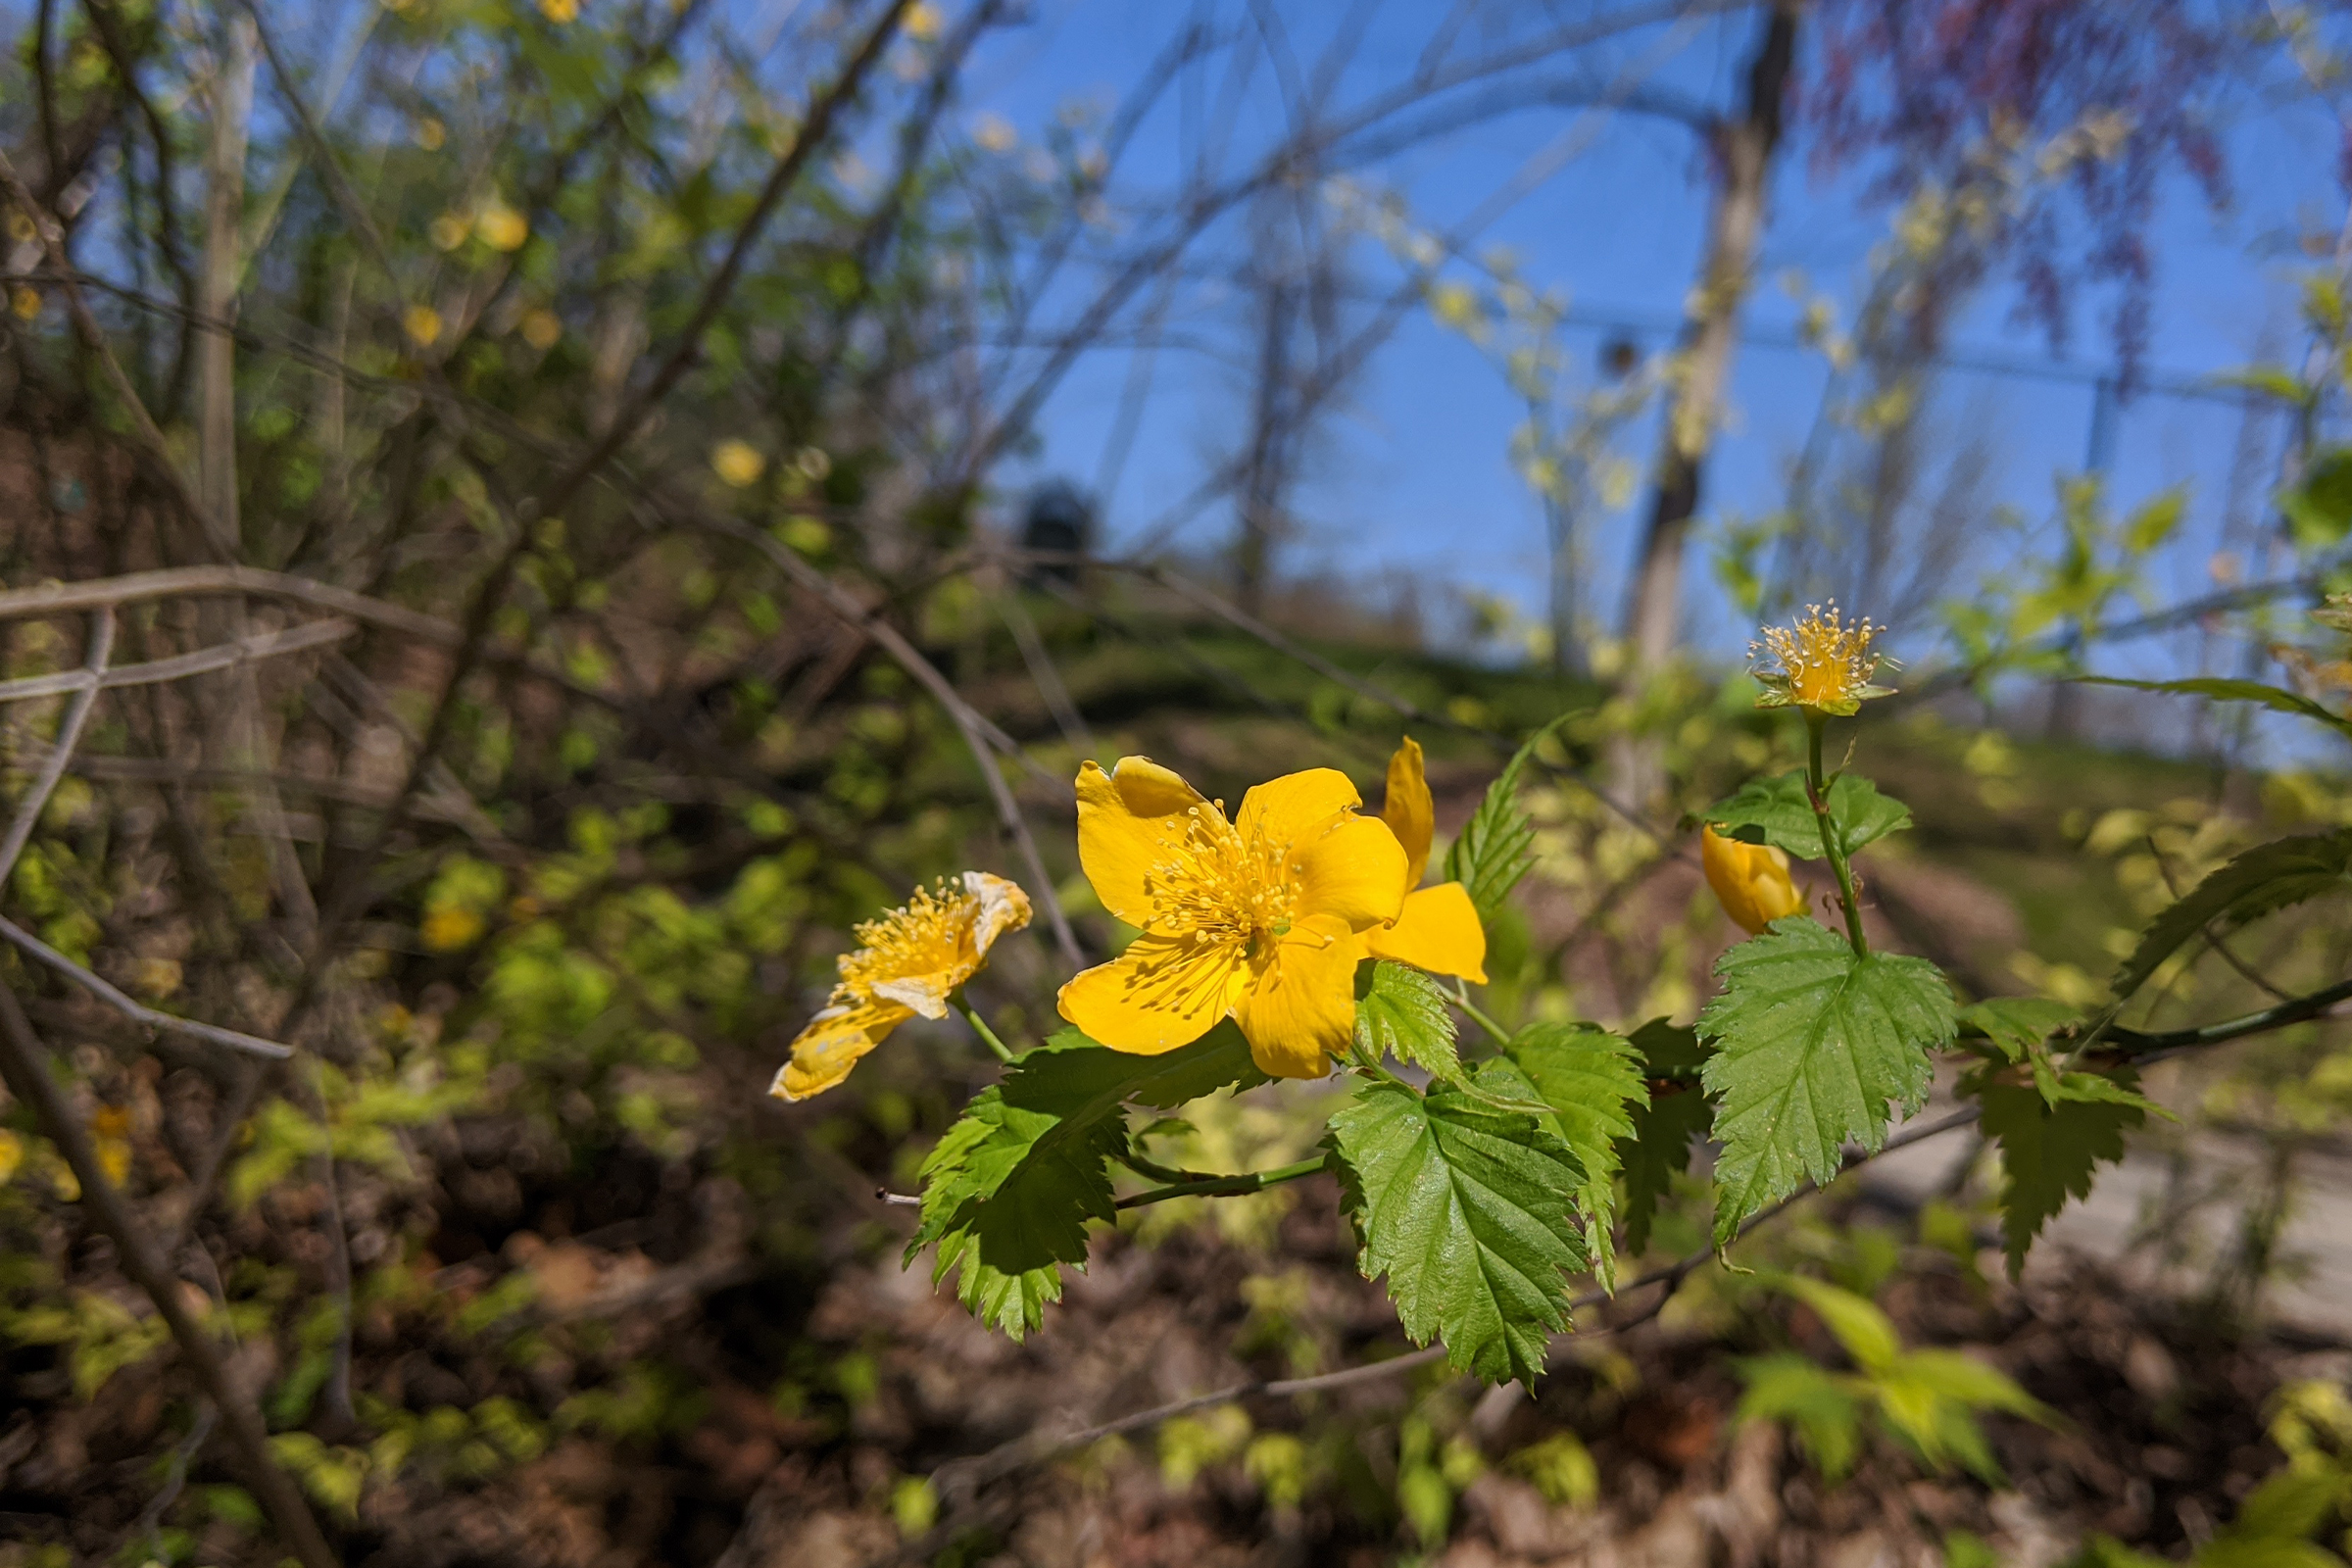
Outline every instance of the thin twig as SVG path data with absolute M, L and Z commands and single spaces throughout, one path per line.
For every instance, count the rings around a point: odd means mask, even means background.
M 50 754 L 21 804 L 4 839 L 0 837 L 0 889 L 6 888 L 16 862 L 25 847 L 78 742 L 94 708 L 100 681 L 112 653 L 117 627 L 112 608 L 102 608 L 91 618 L 83 673 L 88 683 L 76 694 L 62 720 Z
M 74 1114 L 52 1071 L 50 1054 L 34 1034 L 13 991 L 0 986 L 0 1072 L 14 1095 L 28 1106 L 80 1184 L 82 1211 L 115 1244 L 122 1268 L 150 1298 L 221 1421 L 258 1498 L 284 1543 L 308 1568 L 338 1568 L 338 1561 L 297 1486 L 270 1454 L 267 1426 L 253 1401 L 229 1372 L 212 1333 L 192 1315 L 165 1255 L 159 1253 L 102 1165 L 86 1129 Z
M 210 594 L 239 594 L 298 602 L 441 646 L 456 646 L 462 638 L 459 626 L 434 616 L 305 577 L 249 566 L 214 565 L 158 569 L 74 583 L 57 583 L 0 591 L 0 621 L 65 614 L 166 598 Z
M 293 1054 L 288 1046 L 232 1030 L 165 1013 L 141 1004 L 98 975 L 6 918 L 0 916 L 0 940 L 7 941 L 88 991 L 113 1007 L 146 1027 L 214 1043 L 248 1054 L 272 1060 L 282 1060 Z
M 333 618 L 270 633 L 250 634 L 227 643 L 170 658 L 99 670 L 90 667 L 0 682 L 0 705 L 64 694 L 165 682 L 232 668 L 241 664 L 326 646 L 349 637 L 358 627 L 349 619 Z

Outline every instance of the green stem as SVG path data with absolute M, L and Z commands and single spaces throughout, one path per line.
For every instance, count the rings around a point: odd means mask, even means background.
M 1457 978 L 1455 1001 L 1462 1010 L 1488 1034 L 1497 1046 L 1506 1045 L 1511 1037 L 1510 1031 L 1506 1030 L 1470 1000 L 1467 994 L 1466 984 Z
M 1143 1206 L 1175 1198 L 1195 1196 L 1239 1196 L 1253 1193 L 1274 1185 L 1301 1179 L 1326 1169 L 1326 1156 L 1319 1155 L 1273 1171 L 1245 1173 L 1227 1176 L 1205 1176 L 1157 1188 L 1118 1200 L 1116 1206 L 1121 1209 Z
M 971 1005 L 959 997 L 954 1003 L 956 1009 L 1002 1062 L 1009 1064 L 1014 1058 L 1014 1054 Z
M 1869 949 L 1864 933 L 1852 871 L 1836 833 L 1828 799 L 1829 787 L 1824 764 L 1824 739 L 1827 715 L 1806 708 L 1804 716 L 1808 732 L 1808 795 L 1817 822 L 1824 852 L 1836 874 L 1851 946 L 1858 956 L 1868 956 Z

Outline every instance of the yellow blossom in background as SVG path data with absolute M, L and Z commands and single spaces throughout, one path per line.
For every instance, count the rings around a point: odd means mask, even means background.
M 132 975 L 132 984 L 142 994 L 152 999 L 168 998 L 179 989 L 183 980 L 183 968 L 179 961 L 166 957 L 148 956 L 137 960 Z
M 1805 899 L 1792 882 L 1788 856 L 1775 846 L 1747 843 L 1720 835 L 1712 825 L 1702 826 L 1702 863 L 1706 880 L 1726 913 L 1751 935 L 1763 932 L 1773 921 L 1803 910 Z
M 409 338 L 419 347 L 430 346 L 439 339 L 444 325 L 439 312 L 430 306 L 418 304 L 409 307 L 403 317 L 403 328 Z
M 973 124 L 972 139 L 982 150 L 1001 155 L 1017 144 L 1017 133 L 1013 125 L 1000 115 L 984 112 Z
M 563 330 L 561 318 L 553 312 L 544 308 L 528 311 L 521 318 L 520 329 L 527 343 L 535 349 L 542 351 L 550 349 L 561 339 Z
M 769 1093 L 786 1101 L 802 1101 L 840 1084 L 858 1061 L 911 1016 L 945 1017 L 950 996 L 982 967 L 996 939 L 1028 925 L 1032 905 L 1017 884 L 985 872 L 964 872 L 960 892 L 944 883 L 936 890 L 917 889 L 906 906 L 857 927 L 858 949 L 837 960 L 841 978 L 827 1004 L 792 1044 L 790 1060 L 778 1071 Z
M 560 25 L 573 23 L 579 15 L 579 0 L 538 0 L 538 9 L 547 20 Z
M 1382 819 L 1405 851 L 1404 898 L 1396 921 L 1365 933 L 1369 955 L 1485 984 L 1486 936 L 1474 903 L 1461 882 L 1446 882 L 1425 889 L 1418 886 L 1426 870 L 1434 835 L 1434 801 L 1427 782 L 1424 753 L 1416 741 L 1405 736 L 1388 765 Z
M 1752 673 L 1767 689 L 1757 707 L 1796 706 L 1817 712 L 1842 716 L 1854 713 L 1864 700 L 1891 694 L 1891 689 L 1871 684 L 1872 677 L 1886 659 L 1872 646 L 1884 630 L 1865 619 L 1847 627 L 1835 603 L 1826 609 L 1815 605 L 1791 627 L 1766 627 L 1749 650 Z
M 0 1185 L 6 1185 L 22 1166 L 24 1152 L 22 1139 L 11 1130 L 0 1128 Z
M 1320 1077 L 1352 1040 L 1355 1009 L 1353 978 L 1369 929 L 1396 921 L 1402 902 L 1408 859 L 1395 833 L 1381 821 L 1357 815 L 1361 797 L 1344 774 L 1324 767 L 1291 774 L 1250 789 L 1234 820 L 1175 773 L 1142 757 L 1127 757 L 1108 772 L 1089 760 L 1077 777 L 1080 863 L 1107 911 L 1143 932 L 1118 958 L 1079 974 L 1058 993 L 1060 1013 L 1093 1039 L 1114 1050 L 1149 1055 L 1175 1050 L 1200 1037 L 1229 1014 L 1236 1019 L 1260 1069 L 1276 1076 Z
M 926 0 L 917 0 L 906 11 L 902 24 L 902 29 L 907 37 L 919 42 L 926 42 L 936 38 L 943 29 L 943 18 L 940 9 Z
M 413 132 L 416 143 L 426 152 L 438 151 L 446 142 L 446 125 L 439 118 L 427 117 L 417 122 Z
M 529 224 L 524 215 L 508 205 L 499 197 L 493 196 L 479 209 L 474 221 L 474 229 L 486 244 L 499 252 L 512 252 L 520 248 L 529 236 Z
M 724 483 L 735 488 L 745 488 L 756 482 L 766 469 L 766 458 L 748 442 L 738 439 L 729 439 L 717 443 L 711 450 L 710 462 L 713 470 Z
M 11 291 L 11 307 L 13 314 L 21 319 L 28 321 L 38 316 L 42 306 L 42 298 L 38 291 L 28 286 L 20 284 Z
M 455 250 L 465 242 L 471 232 L 471 225 L 463 216 L 451 212 L 446 212 L 437 216 L 428 223 L 427 238 L 435 248 L 446 252 Z
M 419 937 L 427 949 L 436 952 L 456 951 L 469 946 L 486 931 L 486 920 L 481 913 L 469 907 L 452 905 L 435 907 L 428 911 L 419 926 Z
M 131 1121 L 128 1107 L 102 1104 L 93 1114 L 90 1127 L 94 1151 L 101 1169 L 109 1183 L 117 1187 L 123 1185 L 129 1173 L 132 1157 L 129 1136 Z

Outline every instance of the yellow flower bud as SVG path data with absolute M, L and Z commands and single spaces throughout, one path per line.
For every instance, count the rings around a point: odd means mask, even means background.
M 1788 855 L 1774 846 L 1748 844 L 1720 835 L 1711 825 L 1702 828 L 1702 862 L 1706 878 L 1727 915 L 1751 934 L 1761 933 L 1772 921 L 1802 911 L 1806 902 L 1792 881 Z

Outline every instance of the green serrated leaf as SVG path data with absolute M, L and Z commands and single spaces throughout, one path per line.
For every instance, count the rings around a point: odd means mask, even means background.
M 1636 1030 L 1630 1040 L 1641 1055 L 1648 1085 L 1647 1102 L 1631 1109 L 1632 1135 L 1620 1141 L 1616 1152 L 1625 1186 L 1623 1216 L 1626 1251 L 1638 1258 L 1647 1248 L 1658 1201 L 1670 1192 L 1674 1178 L 1688 1170 L 1692 1145 L 1712 1132 L 1713 1106 L 1698 1082 L 1706 1053 L 1693 1030 L 1659 1017 Z
M 2247 851 L 2205 878 L 2195 889 L 2157 916 L 2112 981 L 2113 996 L 2120 1002 L 2137 990 L 2170 955 L 2210 927 L 2218 933 L 2335 890 L 2352 890 L 2352 828 L 2280 839 Z
M 918 1225 L 905 1256 L 908 1265 L 923 1247 L 936 1242 L 935 1285 L 952 1265 L 960 1268 L 958 1295 L 985 1322 L 1036 1327 L 1044 1303 L 1059 1298 L 1058 1264 L 1083 1265 L 1087 1255 L 1086 1224 L 1116 1216 L 1106 1164 L 1128 1149 L 1123 1106 L 1132 1102 L 1169 1109 L 1229 1084 L 1261 1082 L 1239 1031 L 1228 1023 L 1185 1048 L 1153 1057 L 1110 1052 L 1071 1029 L 1014 1060 L 1004 1082 L 977 1096 L 925 1160 Z
M 2133 1092 L 2132 1083 L 2081 1072 L 2056 1075 L 2054 1101 L 2039 1085 L 2007 1083 L 1980 1071 L 1963 1080 L 1962 1091 L 1979 1099 L 1982 1128 L 2000 1148 L 2003 1175 L 2000 1202 L 2005 1252 L 2012 1277 L 2020 1272 L 2029 1248 L 2043 1226 L 2073 1199 L 2087 1195 L 2096 1166 L 2121 1160 L 2125 1152 L 2124 1134 L 2143 1124 L 2148 1103 Z
M 1820 860 L 1824 854 L 1820 831 L 1801 769 L 1773 777 L 1749 780 L 1737 794 L 1700 814 L 1727 836 L 1748 843 L 1769 844 L 1796 857 Z M 1908 808 L 1879 792 L 1869 779 L 1843 772 L 1830 782 L 1828 798 L 1833 830 L 1848 858 L 1868 844 L 1913 825 Z
M 2319 721 L 2346 735 L 2352 735 L 2352 716 L 2341 714 L 2296 693 L 2250 680 L 2216 677 L 2199 677 L 2159 681 L 2086 675 L 2074 677 L 2079 682 L 2172 694 L 2195 696 L 2217 701 L 2250 702 L 2273 710 L 2296 714 Z
M 2058 1030 L 2081 1019 L 2080 1009 L 2043 998 L 1990 998 L 1962 1009 L 1958 1016 L 1963 1031 L 1974 1029 L 1992 1045 L 2007 1061 L 2021 1061 Z
M 1588 1024 L 1541 1022 L 1524 1029 L 1506 1048 L 1504 1056 L 1480 1065 L 1479 1086 L 1519 1101 L 1533 1100 L 1550 1108 L 1542 1120 L 1574 1153 L 1584 1173 L 1577 1205 L 1594 1257 L 1596 1277 L 1605 1288 L 1613 1288 L 1615 1181 L 1619 1143 L 1636 1135 L 1635 1111 L 1647 1108 L 1650 1099 L 1638 1051 L 1629 1040 Z
M 1885 1143 L 1891 1103 L 1911 1112 L 1923 1102 L 1932 1073 L 1931 1052 L 1951 1041 L 1957 1026 L 1949 985 L 1932 963 L 1916 957 L 1880 954 L 1858 956 L 1843 939 L 1805 916 L 1790 916 L 1723 955 L 1714 968 L 1725 989 L 1703 1010 L 1696 1028 L 1717 1045 L 1701 1078 L 1718 1102 L 1714 1132 L 1725 1148 L 1717 1166 L 1716 1243 L 1727 1246 L 1743 1218 L 1795 1191 L 1805 1177 L 1825 1184 L 1838 1174 L 1845 1141 L 1875 1152 Z
M 1565 719 L 1565 715 L 1534 733 L 1520 748 L 1494 782 L 1445 858 L 1445 880 L 1462 882 L 1483 919 L 1490 919 L 1534 863 L 1528 850 L 1535 833 L 1533 821 L 1518 808 L 1517 794 L 1520 775 L 1538 744 Z
M 1445 991 L 1428 975 L 1403 964 L 1380 959 L 1370 970 L 1368 988 L 1356 1003 L 1355 1040 L 1358 1051 L 1375 1064 L 1389 1054 L 1420 1066 L 1442 1080 L 1458 1081 L 1461 1075 L 1456 1027 Z
M 1464 1095 L 1445 1091 L 1423 1098 L 1400 1084 L 1366 1084 L 1330 1123 L 1330 1142 L 1344 1168 L 1343 1189 L 1363 1245 L 1358 1266 L 1368 1279 L 1386 1274 L 1400 1322 L 1416 1345 L 1441 1336 L 1452 1366 L 1495 1383 L 1514 1378 L 1531 1384 L 1544 1368 L 1548 1337 L 1568 1325 L 1564 1274 L 1584 1267 L 1586 1250 L 1570 1215 L 1582 1174 L 1568 1147 L 1531 1116 L 1494 1110 Z

